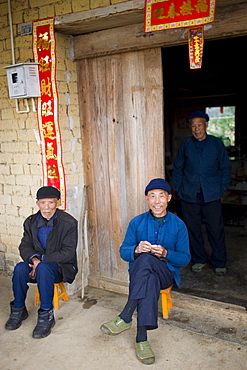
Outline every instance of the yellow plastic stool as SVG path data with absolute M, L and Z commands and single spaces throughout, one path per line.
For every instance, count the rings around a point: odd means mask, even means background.
M 172 285 L 166 289 L 162 290 L 160 290 L 161 298 L 162 310 L 162 314 L 164 319 L 168 319 L 168 309 L 172 309 L 172 298 L 170 292 L 173 286 Z
M 67 302 L 69 299 L 63 282 L 59 282 L 61 283 L 55 283 L 54 286 L 54 295 L 53 300 L 54 308 L 59 309 L 60 309 L 59 300 L 61 298 L 65 301 Z M 35 301 L 35 305 L 38 306 L 40 305 L 40 296 L 38 288 L 38 286 L 36 286 Z M 58 288 L 59 290 L 60 288 L 60 294 L 59 292 Z

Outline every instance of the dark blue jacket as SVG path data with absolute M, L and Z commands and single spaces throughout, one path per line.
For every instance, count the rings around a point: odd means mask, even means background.
M 147 241 L 153 244 L 161 244 L 168 252 L 164 262 L 172 273 L 176 284 L 178 288 L 180 284 L 180 267 L 186 266 L 190 261 L 190 257 L 188 237 L 187 229 L 183 221 L 172 213 L 168 212 L 163 222 L 160 226 L 149 210 L 149 212 L 144 213 L 137 216 L 130 221 L 123 243 L 120 248 L 120 254 L 121 258 L 129 263 L 129 268 L 130 270 L 135 259 L 135 255 L 134 251 L 140 241 Z
M 33 215 L 31 215 L 25 220 L 23 225 L 24 227 L 23 237 L 19 246 L 20 255 L 25 262 L 30 262 L 30 256 L 36 256 L 41 260 L 46 259 L 44 261 L 58 263 L 59 265 L 59 269 L 63 277 L 63 280 L 67 282 L 72 283 L 78 271 L 77 264 L 77 258 L 76 251 L 78 239 L 78 222 L 74 217 L 67 213 L 58 209 L 57 214 L 56 222 L 48 237 L 46 249 L 44 250 L 38 238 L 37 217 L 40 213 L 40 211 Z
M 203 192 L 205 203 L 220 199 L 224 194 L 229 186 L 231 174 L 231 165 L 224 145 L 220 139 L 211 135 L 207 135 L 205 141 L 205 146 L 201 149 L 197 147 L 198 141 L 192 136 L 183 141 L 179 149 L 174 163 L 173 176 L 173 182 L 180 198 L 185 201 L 193 203 L 197 203 L 197 194 L 200 190 L 200 186 Z

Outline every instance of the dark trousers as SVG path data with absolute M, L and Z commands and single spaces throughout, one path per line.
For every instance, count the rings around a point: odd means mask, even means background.
M 44 261 L 38 264 L 36 268 L 36 279 L 34 280 L 30 279 L 29 274 L 31 270 L 28 262 L 21 262 L 16 265 L 14 271 L 12 280 L 12 284 L 14 296 L 14 306 L 20 308 L 24 306 L 27 293 L 29 288 L 28 283 L 37 283 L 40 295 L 40 302 L 41 300 L 40 308 L 44 310 L 50 310 L 53 306 L 54 283 L 58 283 L 62 281 L 62 277 L 58 270 L 58 264 Z
M 183 219 L 187 227 L 189 236 L 191 255 L 194 263 L 201 263 L 203 264 L 207 262 L 207 255 L 204 246 L 204 240 L 201 227 L 202 216 L 205 222 L 207 237 L 212 250 L 211 257 L 211 262 L 214 268 L 221 268 L 226 266 L 227 257 L 226 250 L 224 226 L 223 221 L 221 204 L 220 200 L 207 203 L 202 202 L 200 203 L 191 203 L 181 200 L 181 204 Z
M 158 302 L 161 289 L 165 289 L 173 284 L 173 274 L 167 267 L 166 263 L 148 253 L 142 253 L 134 262 L 130 272 L 129 299 L 134 300 L 138 300 L 137 305 L 137 327 L 146 326 L 148 330 L 158 328 Z

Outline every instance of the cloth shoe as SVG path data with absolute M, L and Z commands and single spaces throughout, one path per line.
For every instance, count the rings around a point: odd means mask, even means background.
M 215 268 L 215 274 L 218 276 L 222 276 L 226 275 L 226 268 Z
M 5 328 L 8 330 L 15 330 L 21 326 L 22 321 L 26 319 L 28 317 L 28 313 L 26 308 L 24 305 L 22 308 L 18 308 L 13 305 L 14 300 L 11 302 L 10 303 L 10 309 L 11 311 L 10 316 L 8 320 L 5 325 Z
M 144 364 L 153 364 L 155 361 L 155 357 L 153 352 L 148 341 L 143 341 L 145 342 L 139 342 L 135 343 L 136 351 L 137 356 L 138 360 Z
M 129 329 L 131 327 L 132 323 L 132 321 L 129 323 L 127 323 L 122 319 L 118 316 L 117 317 L 108 322 L 105 323 L 101 325 L 100 330 L 105 334 L 111 335 L 115 335 L 119 334 L 124 331 Z
M 192 265 L 192 272 L 201 272 L 201 270 L 206 266 L 206 262 L 205 264 L 199 263 L 194 263 L 196 264 Z
M 39 309 L 38 312 L 38 319 L 37 324 L 33 331 L 32 337 L 35 338 L 44 338 L 48 336 L 51 332 L 51 328 L 54 327 L 55 323 L 53 308 L 49 310 L 43 310 Z

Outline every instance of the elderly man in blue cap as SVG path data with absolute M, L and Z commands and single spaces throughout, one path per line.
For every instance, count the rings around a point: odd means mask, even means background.
M 101 331 L 106 334 L 111 335 L 116 335 L 130 328 L 132 324 L 132 315 L 137 308 L 137 332 L 135 345 L 137 357 L 143 364 L 152 364 L 155 360 L 154 354 L 147 339 L 147 330 L 157 329 L 158 325 L 158 301 L 161 289 L 165 289 L 173 284 L 178 287 L 180 283 L 180 267 L 186 266 L 190 260 L 189 244 L 187 230 L 183 221 L 173 214 L 169 212 L 167 208 L 172 196 L 170 185 L 163 179 L 157 178 L 150 181 L 145 190 L 146 201 L 149 207 L 149 211 L 139 215 L 130 221 L 124 241 L 120 248 L 120 254 L 123 260 L 129 262 L 129 269 L 130 279 L 128 300 L 122 312 L 117 317 L 101 326 Z
M 173 181 L 176 189 L 181 200 L 181 207 L 184 221 L 188 229 L 191 254 L 193 263 L 192 268 L 192 272 L 200 272 L 207 262 L 207 255 L 204 245 L 204 240 L 201 228 L 201 220 L 204 219 L 206 227 L 207 236 L 212 250 L 211 257 L 211 263 L 215 271 L 215 275 L 222 276 L 226 274 L 226 266 L 227 258 L 224 228 L 221 205 L 221 198 L 229 187 L 231 174 L 231 165 L 224 145 L 219 138 L 207 134 L 206 130 L 208 126 L 209 116 L 201 111 L 195 111 L 188 117 L 192 136 L 184 140 L 179 149 L 174 163 L 173 176 Z
M 32 333 L 33 338 L 43 338 L 49 335 L 55 322 L 53 307 L 54 283 L 65 281 L 72 284 L 77 272 L 77 263 L 76 250 L 78 237 L 77 222 L 71 215 L 58 209 L 60 205 L 60 191 L 52 186 L 43 186 L 37 192 L 37 199 L 36 203 L 39 209 L 37 213 L 29 216 L 24 222 L 24 230 L 22 239 L 19 248 L 23 262 L 18 263 L 15 267 L 12 280 L 13 286 L 14 299 L 10 304 L 11 313 L 9 318 L 5 325 L 6 330 L 17 330 L 21 325 L 22 321 L 28 317 L 28 312 L 25 305 L 25 302 L 28 289 L 28 283 L 37 283 L 40 295 L 40 307 L 38 311 L 38 319 L 37 324 Z

